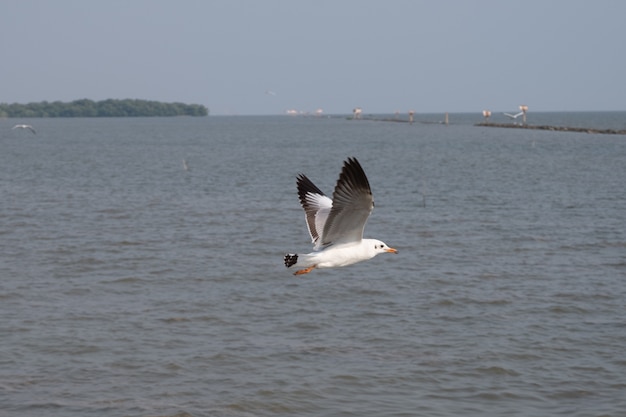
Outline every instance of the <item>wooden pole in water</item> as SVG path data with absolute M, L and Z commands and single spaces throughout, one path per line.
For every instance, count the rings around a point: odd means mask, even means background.
M 519 108 L 523 113 L 523 124 L 526 125 L 527 123 L 527 117 L 526 119 L 528 107 L 527 105 L 520 105 Z
M 445 125 L 448 125 L 449 121 L 449 116 L 447 111 L 445 114 Z

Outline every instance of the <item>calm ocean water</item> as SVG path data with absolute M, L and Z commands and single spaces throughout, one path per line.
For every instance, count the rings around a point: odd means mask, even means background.
M 473 127 L 480 117 L 452 114 L 449 125 L 349 121 L 344 118 L 239 117 L 151 119 L 32 119 L 38 133 L 10 130 L 21 119 L 0 121 L 0 416 L 210 416 L 227 417 L 286 416 L 623 416 L 626 409 L 626 136 L 619 136 Z M 295 174 L 303 172 L 330 195 L 345 157 L 357 156 L 369 177 L 377 205 L 366 227 L 366 236 L 381 239 L 401 251 L 342 269 L 315 271 L 299 279 L 281 264 L 285 251 L 309 252 L 311 247 L 295 188 Z M 532 123 L 626 129 L 626 113 L 532 113 Z M 418 115 L 417 121 L 437 122 L 443 116 Z

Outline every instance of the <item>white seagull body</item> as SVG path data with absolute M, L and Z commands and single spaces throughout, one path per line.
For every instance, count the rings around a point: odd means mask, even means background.
M 520 116 L 523 115 L 523 112 L 520 112 L 514 115 L 509 113 L 502 113 L 511 119 L 516 119 Z
M 30 125 L 24 124 L 18 124 L 11 128 L 14 129 L 25 129 L 29 130 L 34 134 L 36 134 L 36 130 Z
M 286 254 L 284 258 L 285 266 L 300 268 L 293 275 L 307 274 L 316 268 L 329 268 L 346 266 L 369 259 L 381 253 L 399 253 L 396 249 L 388 247 L 384 242 L 374 239 L 362 239 L 364 226 L 374 206 L 373 198 L 368 180 L 359 162 L 354 158 L 349 158 L 345 161 L 334 191 L 332 200 L 326 196 L 303 174 L 297 176 L 297 185 L 300 202 L 305 212 L 306 223 L 314 246 L 314 252 L 302 255 L 294 254 Z

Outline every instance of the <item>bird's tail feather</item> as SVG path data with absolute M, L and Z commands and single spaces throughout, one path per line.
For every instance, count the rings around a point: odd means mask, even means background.
M 288 268 L 296 264 L 298 259 L 298 254 L 286 254 L 284 258 L 284 263 L 287 268 Z

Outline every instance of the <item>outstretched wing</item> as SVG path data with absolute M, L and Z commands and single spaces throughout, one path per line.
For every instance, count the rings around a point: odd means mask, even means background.
M 323 194 L 323 192 L 317 187 L 303 174 L 299 174 L 297 178 L 297 186 L 300 202 L 305 212 L 305 217 L 308 230 L 315 248 L 318 249 L 322 244 L 321 236 L 327 219 L 332 207 L 332 200 Z
M 332 207 L 324 225 L 321 242 L 323 246 L 336 243 L 359 242 L 362 238 L 365 224 L 374 206 L 373 197 L 368 180 L 360 164 L 356 158 L 349 158 L 345 161 L 333 194 Z
M 507 113 L 503 113 L 503 114 L 512 119 L 515 119 L 520 116 L 523 115 L 523 112 L 520 112 L 516 114 Z

